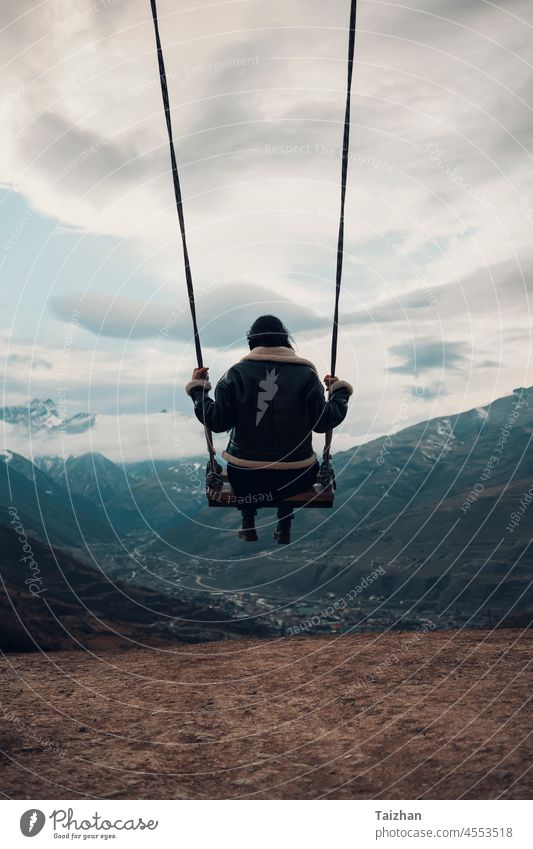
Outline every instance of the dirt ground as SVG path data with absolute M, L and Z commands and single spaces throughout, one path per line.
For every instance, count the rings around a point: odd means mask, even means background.
M 417 632 L 233 642 L 151 648 L 6 655 L 0 659 L 3 683 L 0 705 L 2 775 L 0 788 L 5 798 L 58 799 L 81 798 L 260 798 L 305 799 L 528 798 L 533 792 L 531 725 L 531 631 L 501 631 Z

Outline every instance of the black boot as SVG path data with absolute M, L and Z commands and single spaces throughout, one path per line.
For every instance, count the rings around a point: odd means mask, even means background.
M 291 527 L 292 515 L 288 516 L 278 517 L 277 527 L 274 533 L 274 539 L 281 545 L 291 544 Z
M 238 536 L 243 540 L 247 542 L 257 541 L 258 537 L 255 526 L 255 514 L 242 514 L 242 525 L 241 529 L 238 533 Z

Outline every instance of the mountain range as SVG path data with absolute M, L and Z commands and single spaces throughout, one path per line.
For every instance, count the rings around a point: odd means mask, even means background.
M 212 590 L 218 599 L 244 592 L 270 596 L 290 605 L 305 598 L 315 604 L 348 593 L 378 565 L 382 573 L 372 589 L 373 620 L 392 609 L 400 620 L 408 610 L 449 624 L 474 618 L 477 623 L 528 615 L 532 609 L 530 548 L 533 525 L 533 510 L 528 510 L 533 476 L 533 388 L 522 388 L 487 405 L 454 415 L 430 419 L 335 455 L 337 486 L 334 510 L 300 510 L 294 523 L 293 546 L 280 548 L 272 542 L 272 511 L 259 512 L 260 543 L 246 547 L 236 536 L 238 511 L 207 508 L 203 491 L 203 458 L 133 463 L 120 466 L 97 452 L 69 458 L 39 457 L 33 463 L 13 451 L 0 454 L 0 509 L 3 514 L 15 503 L 28 534 L 102 558 L 114 577 L 167 594 L 169 582 L 180 591 Z M 34 402 L 35 411 L 50 407 Z
M 391 605 L 393 598 L 405 608 L 414 606 L 428 614 L 454 610 L 467 617 L 481 610 L 491 619 L 533 609 L 531 586 L 531 543 L 533 528 L 533 509 L 524 509 L 517 527 L 511 528 L 512 518 L 533 493 L 533 389 L 520 389 L 488 405 L 449 417 L 431 419 L 334 456 L 338 484 L 334 512 L 302 511 L 295 522 L 295 545 L 274 560 L 267 550 L 252 563 L 243 559 L 233 534 L 217 533 L 217 554 L 229 562 L 212 571 L 211 585 L 219 588 L 256 586 L 291 598 L 318 592 L 343 596 L 378 564 L 386 571 L 376 592 L 380 604 Z M 195 554 L 201 550 L 200 535 L 193 524 L 187 531 L 188 550 Z M 167 535 L 168 544 L 178 544 L 179 528 Z M 232 522 L 226 514 L 219 519 L 225 529 Z M 271 529 L 267 527 L 261 537 L 269 538 Z
M 105 516 L 98 505 L 84 496 L 66 488 L 58 483 L 49 475 L 33 463 L 15 452 L 4 450 L 0 452 L 0 517 L 0 522 L 7 522 L 9 507 L 14 506 L 19 514 L 28 533 L 44 541 L 49 540 L 55 544 L 75 547 L 84 550 L 90 542 L 111 542 L 115 537 L 112 527 L 105 520 Z
M 81 433 L 93 427 L 96 419 L 95 415 L 83 412 L 67 417 L 62 416 L 53 400 L 49 399 L 44 400 L 34 399 L 27 405 L 17 405 L 0 408 L 0 419 L 10 424 L 27 426 L 31 432 L 47 431 L 52 432 L 60 431 L 69 434 Z

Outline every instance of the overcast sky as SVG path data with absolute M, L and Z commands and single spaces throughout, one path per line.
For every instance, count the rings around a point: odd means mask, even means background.
M 412 3 L 360 0 L 359 13 L 338 376 L 352 381 L 357 392 L 338 444 L 344 447 L 414 421 L 482 405 L 532 381 L 530 305 L 533 219 L 532 116 L 533 66 L 533 5 L 525 0 L 416 0 Z M 70 414 L 84 409 L 122 420 L 122 450 L 128 456 L 139 456 L 139 422 L 163 408 L 178 411 L 187 449 L 196 450 L 197 427 L 186 427 L 190 404 L 182 389 L 194 362 L 148 0 L 2 0 L 0 158 L 0 315 L 5 403 L 25 403 L 29 397 L 62 398 Z M 315 361 L 322 375 L 328 371 L 336 240 L 349 0 L 232 0 L 225 2 L 158 0 L 166 60 L 205 357 L 214 381 L 244 352 L 244 334 L 256 314 L 276 312 L 294 332 L 300 354 Z M 151 449 L 158 456 L 168 455 L 168 436 L 155 415 Z M 109 432 L 103 428 L 97 446 L 104 451 Z

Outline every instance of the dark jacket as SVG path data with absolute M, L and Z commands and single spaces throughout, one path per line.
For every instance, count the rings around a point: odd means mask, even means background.
M 333 385 L 331 398 L 326 401 L 323 386 L 312 363 L 297 356 L 292 349 L 281 347 L 260 347 L 254 349 L 239 362 L 230 368 L 217 384 L 214 400 L 209 397 L 210 383 L 198 380 L 190 381 L 185 388 L 193 400 L 196 417 L 213 432 L 231 431 L 229 443 L 222 455 L 226 460 L 237 465 L 254 467 L 295 468 L 304 467 L 316 461 L 312 446 L 312 432 L 322 433 L 339 425 L 346 416 L 348 399 L 352 393 L 352 387 L 344 381 L 338 381 Z

